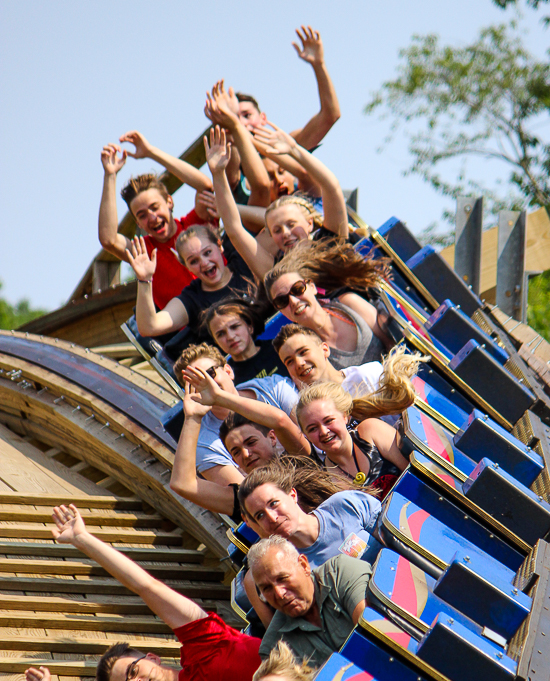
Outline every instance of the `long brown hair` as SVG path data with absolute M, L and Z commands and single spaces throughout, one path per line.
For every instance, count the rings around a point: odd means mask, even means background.
M 239 486 L 238 495 L 242 515 L 247 516 L 245 501 L 255 489 L 265 484 L 271 484 L 287 494 L 296 489 L 298 496 L 298 504 L 305 513 L 311 512 L 335 493 L 344 491 L 357 490 L 376 495 L 372 487 L 357 487 L 344 477 L 321 468 L 310 458 L 306 456 L 285 456 L 278 459 L 274 459 L 266 466 L 253 470 L 243 481 Z
M 268 297 L 276 280 L 285 273 L 297 273 L 305 280 L 310 280 L 319 288 L 329 291 L 333 291 L 346 286 L 357 290 L 364 291 L 377 285 L 380 280 L 388 278 L 390 273 L 389 262 L 388 258 L 368 259 L 363 256 L 349 243 L 339 241 L 333 238 L 316 241 L 302 240 L 284 256 L 282 260 L 271 269 L 264 277 L 265 287 Z

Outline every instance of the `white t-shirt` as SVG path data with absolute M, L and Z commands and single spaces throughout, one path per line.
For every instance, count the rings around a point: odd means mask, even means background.
M 342 383 L 342 387 L 354 398 L 373 392 L 378 389 L 380 378 L 383 372 L 383 367 L 381 363 L 377 361 L 373 361 L 357 366 L 351 366 L 341 370 L 345 377 Z

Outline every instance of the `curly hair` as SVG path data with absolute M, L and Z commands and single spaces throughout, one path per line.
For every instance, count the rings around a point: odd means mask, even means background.
M 390 276 L 389 258 L 366 259 L 351 244 L 329 238 L 316 241 L 301 241 L 281 259 L 264 277 L 264 283 L 267 294 L 271 300 L 271 290 L 276 280 L 283 275 L 289 273 L 297 273 L 305 280 L 310 280 L 319 288 L 330 292 L 346 286 L 356 290 L 365 291 L 371 287 L 375 287 L 381 279 L 386 279 Z
M 153 173 L 143 174 L 135 177 L 131 177 L 121 191 L 121 196 L 126 203 L 131 213 L 130 204 L 139 194 L 150 189 L 157 189 L 164 199 L 168 199 L 170 195 L 165 185 L 162 183 L 157 175 Z
M 270 483 L 288 495 L 294 488 L 298 494 L 298 504 L 304 513 L 309 513 L 334 494 L 339 492 L 359 489 L 348 480 L 341 476 L 321 468 L 309 456 L 293 456 L 287 455 L 278 459 L 274 459 L 266 466 L 253 470 L 243 481 L 239 486 L 238 495 L 242 516 L 247 516 L 245 501 L 259 486 Z M 376 495 L 372 487 L 360 487 L 360 491 Z
M 183 385 L 181 374 L 191 363 L 203 357 L 207 357 L 213 360 L 217 366 L 224 366 L 226 362 L 220 351 L 215 347 L 203 342 L 204 343 L 190 345 L 184 349 L 180 356 L 173 365 L 173 371 L 180 385 Z
M 252 681 L 260 681 L 269 676 L 275 676 L 280 677 L 285 681 L 313 681 L 316 670 L 308 666 L 307 660 L 303 660 L 301 663 L 297 663 L 296 658 L 287 644 L 283 641 L 279 641 L 274 649 L 272 649 L 268 658 L 264 660 L 252 678 Z
M 359 421 L 369 418 L 376 418 L 384 415 L 399 414 L 414 403 L 416 393 L 411 381 L 412 377 L 417 373 L 420 362 L 428 361 L 429 357 L 424 357 L 418 353 L 407 354 L 405 346 L 400 345 L 393 348 L 383 362 L 383 371 L 378 389 L 372 393 L 354 399 L 340 384 L 332 382 L 317 382 L 303 389 L 300 393 L 299 401 L 296 407 L 296 416 L 299 422 L 304 409 L 314 401 L 322 399 L 330 399 L 340 413 L 351 416 Z

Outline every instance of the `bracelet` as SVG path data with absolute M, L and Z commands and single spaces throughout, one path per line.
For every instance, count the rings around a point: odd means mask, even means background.
M 146 280 L 141 280 L 137 279 L 138 283 L 147 283 L 151 284 L 152 283 L 152 279 Z

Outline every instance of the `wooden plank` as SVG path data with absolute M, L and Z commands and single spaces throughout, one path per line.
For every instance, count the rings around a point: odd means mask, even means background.
M 36 651 L 92 654 L 101 655 L 113 643 L 109 639 L 88 639 L 79 631 L 76 637 L 32 637 L 32 640 L 28 640 L 25 635 L 15 635 L 11 636 L 0 634 L 0 649 L 11 650 L 20 650 L 24 651 L 30 647 Z M 168 655 L 173 656 L 179 654 L 181 646 L 177 641 L 158 638 L 140 639 L 140 646 L 151 652 L 163 656 Z M 133 636 L 126 636 L 126 640 L 130 642 L 138 639 Z
M 19 559 L 12 559 L 0 558 L 0 573 L 37 574 L 74 575 L 89 575 L 98 576 L 109 575 L 104 569 L 92 561 L 44 560 L 34 560 L 28 559 L 23 562 Z M 197 579 L 203 581 L 218 581 L 223 579 L 224 574 L 223 570 L 194 564 L 188 565 L 178 563 L 170 566 L 151 564 L 143 564 L 144 569 L 159 579 Z
M 104 345 L 90 348 L 94 353 L 114 359 L 119 360 L 122 358 L 127 358 L 142 357 L 132 343 L 127 342 L 125 343 L 119 343 L 108 345 Z
M 126 498 L 113 495 L 106 496 L 72 495 L 70 501 L 79 507 L 84 507 L 96 509 L 106 509 L 132 511 L 141 511 L 143 507 L 143 502 L 138 498 Z M 65 495 L 45 494 L 21 494 L 17 492 L 0 492 L 0 504 L 10 504 L 39 505 L 51 507 L 64 503 L 68 500 Z
M 527 215 L 526 238 L 525 269 L 531 271 L 545 271 L 550 268 L 550 219 L 545 208 L 541 208 Z M 486 297 L 486 292 L 496 287 L 498 227 L 494 227 L 483 232 L 482 241 L 481 296 Z M 441 250 L 441 255 L 453 268 L 454 262 L 454 245 Z
M 25 657 L 11 658 L 0 658 L 0 672 L 11 672 L 23 674 L 30 667 L 34 667 L 47 666 L 52 674 L 73 675 L 80 677 L 91 678 L 95 677 L 96 673 L 97 662 L 92 660 L 82 661 L 55 661 L 49 658 L 40 658 Z
M 16 590 L 32 592 L 95 594 L 125 595 L 132 593 L 114 579 L 71 579 L 19 576 L 7 577 L 0 574 L 0 590 Z M 217 583 L 206 583 L 202 584 L 196 581 L 166 580 L 167 584 L 176 591 L 191 598 L 200 598 L 227 599 L 230 594 L 230 587 Z
M 60 613 L 49 613 L 39 614 L 31 612 L 20 612 L 0 612 L 0 627 L 21 628 L 69 629 L 77 631 L 125 632 L 153 634 L 171 634 L 172 630 L 161 620 L 152 615 L 148 617 L 134 617 L 126 615 L 117 617 L 80 615 L 77 617 Z
M 175 547 L 171 548 L 142 548 L 119 546 L 113 543 L 118 551 L 136 561 L 152 561 L 194 563 L 201 563 L 205 556 L 200 551 Z M 75 559 L 82 556 L 81 552 L 72 545 L 51 543 L 14 542 L 0 541 L 0 554 L 7 554 L 24 556 L 39 555 L 44 558 L 48 557 L 71 558 Z
M 54 596 L 40 596 L 33 592 L 32 596 L 0 593 L 0 610 L 20 610 L 27 611 L 31 606 L 34 612 L 52 612 L 79 613 L 93 615 L 97 613 L 104 613 L 124 615 L 153 615 L 151 611 L 138 596 L 126 596 L 122 597 L 110 596 L 106 601 L 101 601 L 98 596 L 92 600 L 87 598 L 85 599 L 75 600 L 76 596 L 68 594 L 64 597 Z
M 76 494 L 80 495 L 84 492 L 91 494 L 97 494 L 97 488 L 85 478 L 76 474 L 49 457 L 19 436 L 0 424 L 0 478 L 14 490 L 20 492 L 38 492 L 54 494 Z
M 93 526 L 98 525 L 131 528 L 137 527 L 142 528 L 159 528 L 167 522 L 157 514 L 153 515 L 140 513 L 118 513 L 113 516 L 101 515 L 97 513 L 84 512 L 80 512 L 87 525 Z M 23 522 L 35 522 L 46 523 L 51 522 L 52 518 L 51 512 L 30 509 L 20 510 L 16 508 L 11 509 L 0 506 L 0 521 Z M 66 496 L 64 504 L 69 500 L 72 502 L 72 497 Z M 3 463 L 0 457 L 0 467 Z
M 172 533 L 152 530 L 115 530 L 99 528 L 93 528 L 91 533 L 106 542 L 126 542 L 130 543 L 171 545 L 180 546 L 182 539 L 181 535 Z M 52 539 L 51 527 L 53 527 L 53 523 L 48 526 L 44 526 L 19 523 L 15 525 L 9 525 L 4 522 L 0 522 L 0 538 L 12 537 L 16 538 L 45 539 Z

